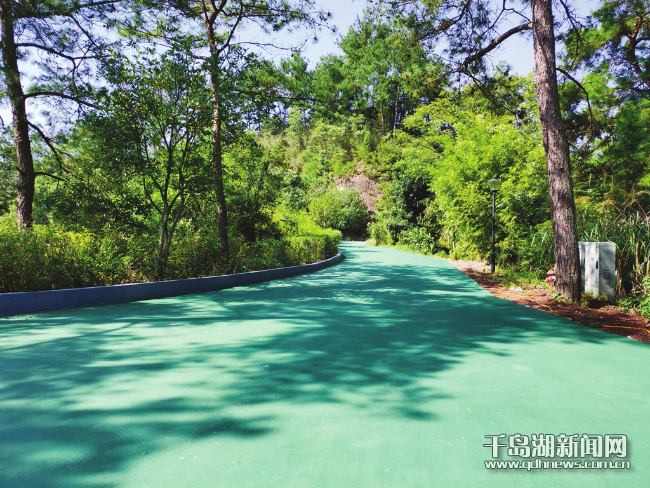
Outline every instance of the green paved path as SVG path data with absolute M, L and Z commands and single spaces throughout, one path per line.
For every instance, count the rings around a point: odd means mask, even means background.
M 529 487 L 650 487 L 650 345 L 585 328 L 570 321 L 494 298 L 444 261 L 353 243 L 344 243 L 345 262 L 319 273 L 271 283 L 190 296 L 0 318 L 0 487 L 265 487 Z M 499 434 L 627 434 L 631 470 L 485 470 L 484 461 L 491 459 L 484 435 Z

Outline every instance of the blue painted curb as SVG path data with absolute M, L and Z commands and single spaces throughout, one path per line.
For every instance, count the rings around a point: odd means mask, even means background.
M 30 292 L 0 293 L 0 315 L 4 315 L 63 308 L 141 300 L 212 291 L 291 277 L 316 272 L 338 263 L 344 258 L 340 251 L 336 256 L 320 262 L 310 264 L 229 275 L 165 281 L 57 290 Z

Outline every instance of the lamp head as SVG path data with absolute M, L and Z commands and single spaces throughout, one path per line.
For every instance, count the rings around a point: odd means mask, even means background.
M 501 181 L 497 179 L 493 179 L 488 182 L 488 183 L 490 190 L 494 192 L 499 190 L 499 189 L 501 182 Z

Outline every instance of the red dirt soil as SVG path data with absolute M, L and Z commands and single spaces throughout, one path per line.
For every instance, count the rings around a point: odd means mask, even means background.
M 622 311 L 613 303 L 586 296 L 584 300 L 588 301 L 588 307 L 584 308 L 579 304 L 560 302 L 551 297 L 552 289 L 541 285 L 519 284 L 511 288 L 507 287 L 495 280 L 489 272 L 489 266 L 480 261 L 451 260 L 448 261 L 475 281 L 482 287 L 499 298 L 557 315 L 593 328 L 644 342 L 650 343 L 650 327 L 644 318 L 633 312 L 627 314 Z

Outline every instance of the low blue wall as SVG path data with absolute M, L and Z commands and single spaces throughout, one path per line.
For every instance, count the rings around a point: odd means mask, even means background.
M 326 260 L 311 264 L 244 273 L 212 277 L 141 283 L 45 291 L 8 293 L 0 294 L 0 315 L 12 314 L 62 308 L 122 302 L 205 292 L 247 285 L 315 272 L 341 262 L 343 257 L 340 252 L 335 256 Z

